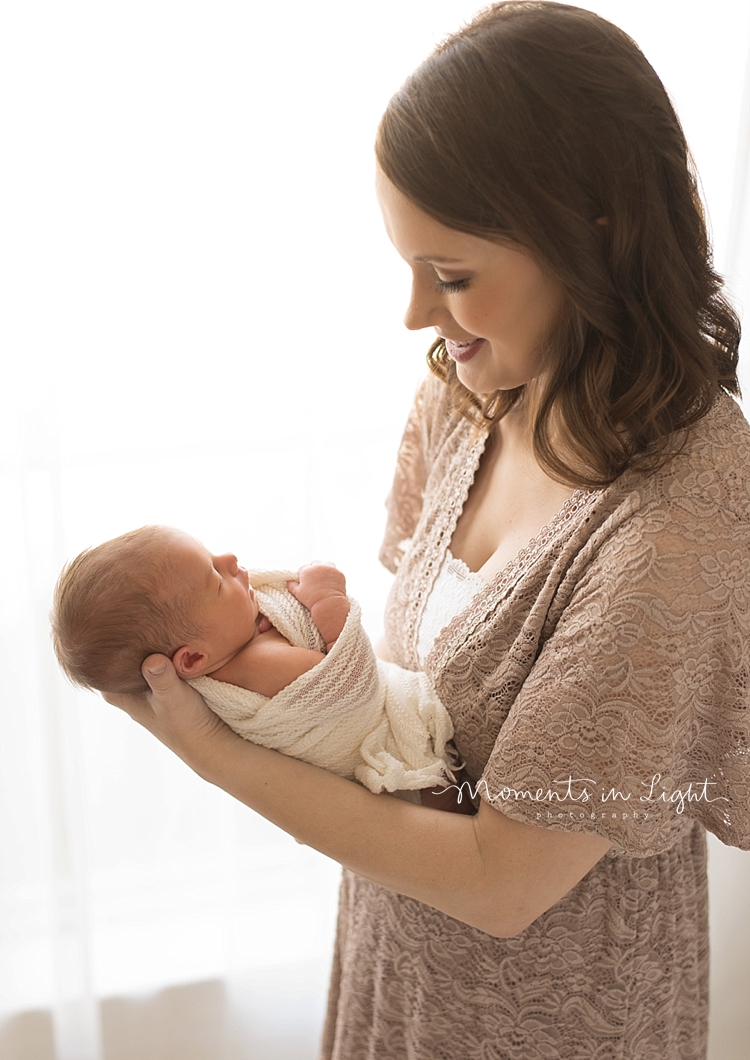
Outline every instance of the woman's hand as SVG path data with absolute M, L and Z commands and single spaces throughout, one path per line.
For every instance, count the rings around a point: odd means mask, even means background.
M 457 813 L 471 816 L 476 814 L 477 810 L 474 806 L 471 798 L 468 794 L 468 785 L 463 785 L 459 778 L 457 783 L 440 788 L 431 787 L 420 791 L 421 805 L 447 812 Z
M 105 700 L 129 714 L 134 720 L 141 724 L 201 775 L 228 742 L 239 739 L 220 718 L 209 709 L 200 695 L 188 684 L 179 678 L 170 659 L 161 655 L 151 655 L 143 662 L 142 673 L 151 690 L 141 694 L 104 694 Z
M 385 795 L 375 795 L 356 783 L 240 738 L 209 710 L 200 696 L 179 678 L 167 657 L 150 655 L 142 669 L 151 691 L 140 695 L 107 696 L 108 701 L 126 711 L 201 775 L 297 838 L 373 882 L 426 903 L 474 927 L 502 938 L 515 936 L 572 888 L 609 849 L 609 841 L 599 836 L 564 832 L 515 821 L 483 802 L 476 816 L 439 812 Z

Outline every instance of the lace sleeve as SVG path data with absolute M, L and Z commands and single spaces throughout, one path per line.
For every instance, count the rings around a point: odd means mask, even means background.
M 630 856 L 649 856 L 667 850 L 696 819 L 726 843 L 750 849 L 750 527 L 730 512 L 719 510 L 714 520 L 685 520 L 678 505 L 655 506 L 613 534 L 588 567 L 519 692 L 498 737 L 479 786 L 483 797 L 512 818 L 543 826 L 601 834 Z
M 407 422 L 399 449 L 392 487 L 386 502 L 387 514 L 386 529 L 379 559 L 387 569 L 395 573 L 409 544 L 420 517 L 423 503 L 423 493 L 427 478 L 433 432 L 432 425 L 436 408 L 446 391 L 445 385 L 433 376 L 429 376 L 421 384 Z

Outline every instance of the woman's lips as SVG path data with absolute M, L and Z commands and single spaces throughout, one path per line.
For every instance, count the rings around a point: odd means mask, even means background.
M 465 342 L 460 342 L 446 338 L 444 340 L 447 352 L 450 358 L 459 363 L 465 363 L 473 358 L 474 355 L 478 352 L 485 340 L 481 338 Z

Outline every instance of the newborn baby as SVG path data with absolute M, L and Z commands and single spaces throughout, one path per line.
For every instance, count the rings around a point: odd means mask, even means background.
M 211 708 L 243 737 L 360 781 L 372 791 L 416 790 L 453 781 L 458 767 L 453 750 L 445 746 L 453 734 L 450 719 L 426 676 L 377 661 L 361 626 L 359 606 L 347 597 L 344 576 L 334 568 L 315 564 L 298 572 L 250 573 L 231 555 L 213 556 L 198 541 L 177 530 L 153 526 L 134 531 L 82 553 L 65 568 L 57 583 L 52 619 L 55 650 L 63 670 L 77 684 L 107 692 L 138 692 L 148 688 L 141 674 L 142 661 L 153 652 L 170 656 L 178 673 L 200 691 Z

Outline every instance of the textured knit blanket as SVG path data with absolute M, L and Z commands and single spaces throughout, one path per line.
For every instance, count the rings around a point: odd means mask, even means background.
M 350 611 L 342 633 L 323 660 L 272 698 L 204 676 L 190 681 L 214 711 L 241 737 L 360 782 L 372 792 L 420 789 L 453 782 L 458 765 L 453 747 L 446 746 L 454 730 L 449 716 L 425 674 L 409 671 L 376 659 L 371 644 L 362 627 L 360 605 L 350 599 Z M 250 579 L 261 611 L 291 644 L 325 652 L 325 646 L 308 610 L 286 589 L 286 581 L 297 576 L 292 572 L 251 572 Z

